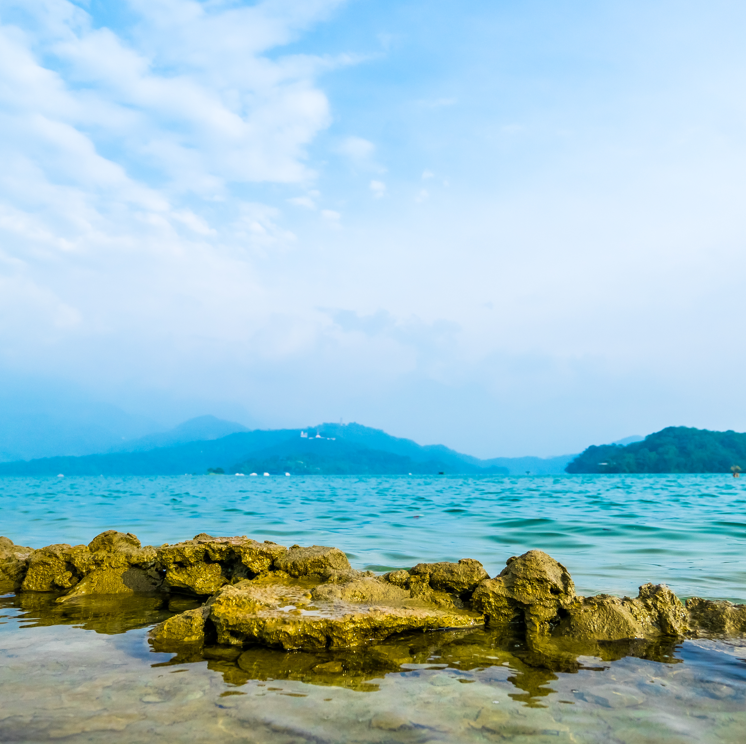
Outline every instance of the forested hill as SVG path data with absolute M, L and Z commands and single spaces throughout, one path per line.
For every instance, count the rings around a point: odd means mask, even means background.
M 613 445 L 591 446 L 567 465 L 566 473 L 729 473 L 734 465 L 746 470 L 746 434 L 732 431 L 719 432 L 686 427 L 669 427 L 650 435 L 642 441 L 623 446 Z

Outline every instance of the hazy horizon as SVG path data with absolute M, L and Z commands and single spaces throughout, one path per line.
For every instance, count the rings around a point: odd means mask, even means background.
M 94 428 L 109 420 L 142 432 L 208 413 L 255 428 L 299 427 L 327 420 L 354 421 L 426 444 L 438 443 L 479 457 L 556 456 L 677 425 L 745 431 L 746 415 L 737 402 L 745 350 L 739 342 L 746 231 L 740 201 L 746 161 L 741 85 L 746 59 L 741 37 L 746 7 L 726 0 L 559 4 L 548 1 L 448 4 L 327 0 L 127 0 L 123 3 L 0 0 L 0 402 L 5 436 L 12 438 L 34 422 L 81 421 Z

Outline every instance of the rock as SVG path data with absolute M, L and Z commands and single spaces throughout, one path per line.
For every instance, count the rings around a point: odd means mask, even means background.
M 270 542 L 260 543 L 245 537 L 214 537 L 201 533 L 192 540 L 160 547 L 157 552 L 157 561 L 165 571 L 164 585 L 170 589 L 206 596 L 213 594 L 222 586 L 230 582 L 254 577 L 270 570 L 277 559 L 288 550 L 284 547 Z
M 410 573 L 406 570 L 396 570 L 383 575 L 384 580 L 402 588 L 408 588 L 410 579 Z
M 242 652 L 240 649 L 234 647 L 216 646 L 203 648 L 202 653 L 205 659 L 232 662 L 236 661 Z
M 28 570 L 22 584 L 22 590 L 43 592 L 56 591 L 72 588 L 87 572 L 92 566 L 91 554 L 87 546 L 81 545 L 73 547 L 67 544 L 56 544 L 34 551 L 29 558 Z
M 202 607 L 186 611 L 172 617 L 161 623 L 151 630 L 150 637 L 156 650 L 161 652 L 182 644 L 199 644 L 205 641 L 205 622 L 210 612 L 210 608 L 207 604 Z
M 388 731 L 395 731 L 412 726 L 411 722 L 406 718 L 398 714 L 386 712 L 382 712 L 374 715 L 370 722 L 371 727 L 381 730 Z
M 318 664 L 313 667 L 313 672 L 321 674 L 340 674 L 344 672 L 344 668 L 341 662 L 337 661 L 332 661 Z
M 170 590 L 183 591 L 202 596 L 208 596 L 218 591 L 228 580 L 224 572 L 224 565 L 220 563 L 212 563 L 200 562 L 192 565 L 175 565 L 168 568 L 165 578 L 165 583 Z
M 411 598 L 410 592 L 375 577 L 366 577 L 361 579 L 355 579 L 344 584 L 323 584 L 314 588 L 311 595 L 314 600 L 327 601 L 339 601 L 370 604 L 391 603 L 400 603 Z
M 567 610 L 568 614 L 560 623 L 554 633 L 558 636 L 569 636 L 578 640 L 618 640 L 643 637 L 644 633 L 643 625 L 632 612 L 630 606 L 622 599 L 607 595 L 599 595 L 594 597 L 577 598 Z
M 96 569 L 83 578 L 65 595 L 57 599 L 57 603 L 63 603 L 84 595 L 101 595 L 120 594 L 153 593 L 158 592 L 162 584 L 162 580 L 154 570 L 148 571 L 140 568 L 128 567 Z
M 639 588 L 638 598 L 634 601 L 646 611 L 653 625 L 659 634 L 667 636 L 681 636 L 688 632 L 688 614 L 685 607 L 672 591 L 666 585 L 655 585 L 648 583 Z
M 488 574 L 481 563 L 473 559 L 462 559 L 455 563 L 449 562 L 427 563 L 418 564 L 409 571 L 410 577 L 427 577 L 427 581 L 431 589 L 456 595 L 463 599 L 468 599 L 481 581 L 488 578 Z
M 296 545 L 277 557 L 274 562 L 275 569 L 285 572 L 293 577 L 322 575 L 330 571 L 352 571 L 351 567 L 345 554 L 337 548 L 320 546 L 314 546 L 303 548 Z
M 575 597 L 574 584 L 567 569 L 542 551 L 532 550 L 519 557 L 513 557 L 508 560 L 506 567 L 496 579 L 484 579 L 476 588 L 471 598 L 471 605 L 474 610 L 484 613 L 490 623 L 497 624 L 523 619 L 529 633 L 546 633 L 549 629 L 549 623 L 558 616 L 559 610 L 569 605 Z
M 26 573 L 30 556 L 35 551 L 31 548 L 15 545 L 9 538 L 0 536 L 0 594 L 20 589 Z
M 168 607 L 182 612 L 153 629 L 154 643 L 204 644 L 205 637 L 234 649 L 255 643 L 277 648 L 322 650 L 377 642 L 400 633 L 451 628 L 476 628 L 486 620 L 493 625 L 505 624 L 506 632 L 524 634 L 527 664 L 574 670 L 582 643 L 604 657 L 618 653 L 636 643 L 659 645 L 693 632 L 733 635 L 746 633 L 746 606 L 692 598 L 685 607 L 666 586 L 649 584 L 640 587 L 638 597 L 577 597 L 568 569 L 538 549 L 510 559 L 500 575 L 491 580 L 479 561 L 424 563 L 380 576 L 352 569 L 345 554 L 336 548 L 320 546 L 286 548 L 271 541 L 260 542 L 244 537 L 215 537 L 202 533 L 185 542 L 155 548 L 141 545 L 137 536 L 108 529 L 85 545 L 56 544 L 37 550 L 14 545 L 8 538 L 0 538 L 0 591 L 65 592 L 56 602 L 67 602 L 83 596 L 172 593 Z M 636 655 L 658 653 L 646 647 Z M 199 609 L 192 604 L 210 597 Z
M 693 630 L 720 635 L 732 636 L 746 634 L 746 604 L 735 604 L 725 601 L 714 601 L 697 598 L 691 598 L 685 603 L 690 625 Z
M 52 545 L 33 552 L 29 559 L 28 568 L 21 588 L 25 591 L 48 591 L 71 590 L 64 599 L 90 594 L 115 594 L 156 591 L 160 587 L 161 579 L 155 569 L 156 551 L 151 547 L 140 547 L 140 541 L 133 535 L 110 530 L 98 536 L 88 545 L 71 546 L 66 544 Z
M 426 603 L 450 609 L 462 608 L 464 600 L 468 600 L 478 584 L 488 576 L 481 563 L 472 559 L 463 559 L 458 562 L 420 563 L 408 571 L 404 570 L 394 571 L 384 575 L 383 579 L 395 586 L 409 590 L 411 597 Z
M 371 587 L 351 587 L 347 599 L 341 599 L 338 585 L 327 585 L 328 597 L 321 591 L 317 592 L 313 604 L 308 606 L 306 598 L 307 587 L 293 584 L 265 584 L 246 581 L 222 589 L 212 600 L 209 618 L 215 629 L 218 643 L 239 646 L 257 644 L 289 650 L 352 647 L 374 641 L 379 641 L 400 633 L 451 628 L 475 627 L 482 624 L 483 618 L 475 613 L 463 611 L 446 611 L 435 608 L 405 606 L 408 600 L 399 592 L 395 598 L 390 594 L 381 597 L 374 606 L 369 603 Z M 369 598 L 360 604 L 350 600 L 353 596 Z
M 554 636 L 568 636 L 578 640 L 613 641 L 638 638 L 650 639 L 661 636 L 682 637 L 688 630 L 686 610 L 678 598 L 666 586 L 647 584 L 640 587 L 637 599 L 619 598 L 607 595 L 585 598 L 577 598 L 565 611 L 564 616 L 553 631 Z
M 608 685 L 600 685 L 580 694 L 584 700 L 608 708 L 616 709 L 633 707 L 642 704 L 646 698 L 639 691 L 620 686 Z
M 104 551 L 109 553 L 123 550 L 135 550 L 140 549 L 141 545 L 140 541 L 136 536 L 131 533 L 123 533 L 113 530 L 108 530 L 95 537 L 88 545 L 89 550 L 92 552 Z

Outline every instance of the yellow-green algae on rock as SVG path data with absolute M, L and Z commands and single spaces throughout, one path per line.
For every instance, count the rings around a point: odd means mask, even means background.
M 0 536 L 0 594 L 20 589 L 28 567 L 28 559 L 34 551 L 30 548 L 16 545 L 8 538 Z
M 246 537 L 214 537 L 203 533 L 190 540 L 160 547 L 142 546 L 136 536 L 111 530 L 94 538 L 88 545 L 55 544 L 35 551 L 0 537 L 0 588 L 25 594 L 56 592 L 59 604 L 112 595 L 189 596 L 200 602 L 156 625 L 150 636 L 155 647 L 165 649 L 184 644 L 248 648 L 257 646 L 322 651 L 378 644 L 391 637 L 438 630 L 504 626 L 524 639 L 529 656 L 561 663 L 573 643 L 605 643 L 676 638 L 710 634 L 733 635 L 746 633 L 746 606 L 693 598 L 684 605 L 666 586 L 644 584 L 637 597 L 577 597 L 569 570 L 539 549 L 509 559 L 501 574 L 491 579 L 479 561 L 424 563 L 380 576 L 354 570 L 342 550 L 328 546 L 285 547 L 270 541 L 259 542 Z

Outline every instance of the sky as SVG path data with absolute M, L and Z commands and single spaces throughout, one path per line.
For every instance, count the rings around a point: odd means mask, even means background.
M 304 426 L 325 421 L 355 421 L 424 443 L 441 443 L 478 456 L 557 455 L 674 425 L 746 431 L 746 408 L 741 400 L 746 256 L 746 88 L 745 3 L 728 0 L 496 0 L 459 3 L 443 0 L 0 0 L 0 383 L 6 396 L 19 389 L 81 395 L 166 424 L 208 412 L 260 427 Z

